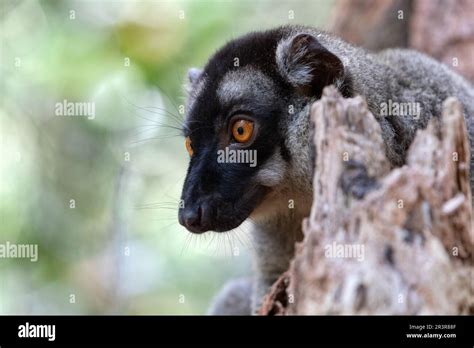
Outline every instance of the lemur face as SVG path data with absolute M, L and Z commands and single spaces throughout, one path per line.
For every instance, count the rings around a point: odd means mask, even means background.
M 289 119 L 289 106 L 295 98 L 310 99 L 322 91 L 323 86 L 330 83 L 340 71 L 334 72 L 338 68 L 342 69 L 342 65 L 336 57 L 323 48 L 313 36 L 306 34 L 293 35 L 294 28 L 286 27 L 269 31 L 251 34 L 230 42 L 213 56 L 202 71 L 191 69 L 188 75 L 191 85 L 185 124 L 183 132 L 190 160 L 181 198 L 184 205 L 179 212 L 179 222 L 191 232 L 200 233 L 211 230 L 218 232 L 231 230 L 239 226 L 265 198 L 267 194 L 284 180 L 291 162 L 290 152 L 285 142 L 286 130 Z M 323 71 L 327 61 L 335 67 Z

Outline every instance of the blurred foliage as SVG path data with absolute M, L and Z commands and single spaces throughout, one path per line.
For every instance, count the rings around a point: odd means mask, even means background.
M 101 1 L 27 1 L 2 1 L 0 7 L 1 77 L 0 132 L 1 142 L 0 243 L 39 244 L 39 260 L 35 263 L 27 259 L 0 259 L 0 314 L 84 314 L 107 313 L 140 314 L 203 314 L 214 293 L 230 278 L 250 274 L 250 242 L 247 225 L 232 233 L 197 236 L 189 234 L 177 222 L 177 205 L 188 159 L 178 130 L 183 117 L 178 108 L 185 102 L 182 85 L 188 67 L 203 65 L 210 54 L 226 41 L 246 32 L 289 23 L 323 26 L 332 5 L 331 1 Z M 95 118 L 56 116 L 54 107 L 65 100 L 71 102 L 90 102 L 95 104 Z

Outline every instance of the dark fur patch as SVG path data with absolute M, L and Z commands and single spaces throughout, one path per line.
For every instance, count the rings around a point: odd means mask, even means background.
M 339 58 L 325 47 L 311 34 L 302 33 L 297 35 L 291 39 L 290 43 L 282 49 L 280 66 L 292 82 L 303 94 L 320 97 L 324 87 L 335 82 L 337 80 L 342 78 L 344 74 L 344 66 Z M 304 79 L 308 81 L 300 81 Z

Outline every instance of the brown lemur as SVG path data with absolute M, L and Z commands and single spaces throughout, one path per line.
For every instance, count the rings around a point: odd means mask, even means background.
M 227 287 L 217 298 L 211 310 L 212 314 L 249 314 L 258 308 L 263 296 L 279 275 L 286 270 L 293 255 L 295 242 L 302 239 L 301 221 L 309 212 L 312 201 L 312 149 L 310 138 L 309 108 L 314 101 L 320 98 L 324 87 L 333 83 L 346 98 L 362 94 L 381 127 L 387 156 L 393 166 L 403 165 L 408 148 L 417 130 L 426 126 L 430 118 L 441 115 L 442 101 L 453 95 L 463 104 L 471 148 L 471 174 L 474 170 L 474 86 L 447 67 L 420 53 L 408 50 L 397 49 L 371 53 L 351 45 L 334 36 L 310 27 L 284 26 L 272 30 L 251 33 L 229 42 L 210 58 L 203 70 L 191 69 L 188 74 L 190 85 L 187 113 L 183 129 L 190 160 L 181 198 L 185 206 L 179 210 L 179 222 L 193 233 L 231 231 L 249 217 L 253 225 L 252 235 L 255 247 L 255 275 L 251 290 L 249 282 L 239 281 Z M 256 151 L 256 165 L 219 160 L 219 150 L 226 149 L 235 151 L 242 150 Z M 419 107 L 419 114 L 389 115 L 382 110 L 387 104 L 416 103 Z

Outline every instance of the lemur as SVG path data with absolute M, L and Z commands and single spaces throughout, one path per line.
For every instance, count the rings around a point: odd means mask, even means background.
M 189 93 L 183 133 L 190 160 L 181 198 L 185 205 L 179 211 L 179 222 L 193 233 L 231 231 L 249 218 L 253 225 L 252 237 L 255 245 L 255 278 L 251 281 L 238 281 L 229 286 L 218 296 L 211 310 L 211 314 L 250 314 L 258 308 L 264 295 L 277 277 L 287 269 L 294 252 L 295 242 L 302 239 L 301 220 L 308 215 L 312 201 L 312 176 L 313 172 L 309 114 L 310 105 L 320 98 L 324 87 L 333 84 L 345 98 L 360 95 L 366 99 L 369 108 L 380 124 L 385 145 L 385 152 L 393 167 L 403 165 L 407 151 L 418 129 L 426 127 L 430 118 L 441 115 L 442 102 L 451 95 L 455 97 L 463 104 L 471 151 L 470 171 L 474 173 L 474 88 L 472 84 L 442 64 L 423 54 L 406 49 L 391 49 L 374 53 L 355 47 L 332 35 L 311 27 L 295 26 L 285 26 L 270 30 L 250 33 L 227 43 L 209 59 L 203 70 L 189 69 Z M 223 163 L 218 160 L 218 151 L 226 148 L 233 150 L 256 150 L 258 165 L 252 167 L 245 163 Z M 388 116 L 381 114 L 382 104 L 389 103 L 419 103 L 421 112 L 416 118 L 412 115 Z M 474 182 L 471 174 L 471 188 Z M 293 201 L 293 209 L 288 208 Z

